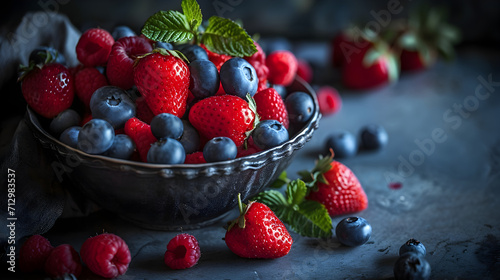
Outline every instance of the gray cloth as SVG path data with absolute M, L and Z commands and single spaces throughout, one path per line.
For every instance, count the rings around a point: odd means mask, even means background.
M 78 214 L 80 201 L 75 202 L 64 184 L 69 184 L 69 180 L 59 181 L 50 163 L 54 160 L 51 155 L 45 151 L 34 137 L 30 128 L 24 119 L 18 122 L 19 118 L 11 118 L 17 122 L 3 122 L 1 126 L 17 126 L 12 137 L 12 129 L 1 127 L 1 133 L 2 143 L 11 142 L 8 146 L 0 147 L 1 184 L 0 189 L 2 196 L 0 200 L 0 218 L 2 224 L 14 222 L 16 246 L 21 246 L 16 242 L 25 236 L 47 232 L 61 215 L 71 216 L 73 212 Z M 13 73 L 17 72 L 19 64 L 27 64 L 30 52 L 35 48 L 42 45 L 53 47 L 65 55 L 68 67 L 75 66 L 78 62 L 76 58 L 75 48 L 81 34 L 70 22 L 66 16 L 55 13 L 42 12 L 27 13 L 16 28 L 11 31 L 4 31 L 0 37 L 0 87 L 4 89 L 12 85 L 6 83 L 15 83 L 12 79 Z M 15 204 L 11 205 L 15 211 L 13 216 L 8 211 L 8 203 L 13 201 L 7 201 L 8 185 L 8 169 L 15 170 Z M 10 228 L 4 225 L 0 229 L 0 244 L 3 250 L 8 243 L 11 232 Z M 14 221 L 7 219 L 13 217 L 18 218 Z M 13 94 L 5 91 L 1 94 Z M 0 253 L 0 257 L 6 257 Z M 14 112 L 20 114 L 23 112 Z

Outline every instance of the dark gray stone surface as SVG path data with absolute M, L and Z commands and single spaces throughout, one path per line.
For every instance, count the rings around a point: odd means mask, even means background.
M 180 232 L 164 232 L 141 229 L 105 212 L 96 212 L 87 217 L 60 219 L 45 236 L 55 245 L 69 243 L 78 250 L 87 237 L 106 231 L 120 235 L 128 244 L 132 255 L 132 261 L 126 274 L 117 279 L 391 279 L 399 248 L 408 238 L 415 238 L 424 243 L 427 249 L 427 258 L 432 268 L 432 279 L 500 279 L 500 125 L 500 57 L 498 53 L 487 53 L 480 49 L 461 50 L 457 60 L 449 63 L 440 62 L 428 71 L 404 74 L 396 84 L 365 92 L 353 92 L 339 88 L 343 98 L 343 108 L 339 114 L 323 117 L 318 130 L 288 169 L 289 177 L 295 178 L 299 170 L 312 168 L 315 160 L 323 148 L 325 138 L 332 129 L 345 129 L 357 134 L 362 126 L 369 123 L 383 124 L 389 134 L 389 145 L 379 152 L 364 152 L 343 162 L 355 172 L 369 197 L 369 209 L 357 214 L 368 220 L 374 229 L 368 244 L 353 248 L 341 246 L 334 236 L 328 240 L 305 238 L 293 233 L 294 243 L 291 251 L 287 256 L 274 260 L 251 260 L 237 257 L 225 246 L 223 225 L 229 218 L 208 228 L 184 231 L 192 234 L 199 240 L 202 256 L 198 264 L 190 269 L 175 272 L 164 265 L 163 257 L 168 241 Z M 99 279 L 86 269 L 80 279 Z M 401 189 L 390 189 L 389 182 L 402 182 Z M 8 274 L 8 278 L 29 279 L 26 275 Z M 333 217 L 333 223 L 337 224 L 343 217 Z

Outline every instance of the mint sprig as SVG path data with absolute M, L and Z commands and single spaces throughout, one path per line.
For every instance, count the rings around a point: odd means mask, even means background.
M 327 210 L 324 205 L 319 202 L 305 199 L 308 189 L 305 183 L 299 179 L 289 182 L 285 192 L 286 199 L 282 193 L 276 190 L 270 190 L 259 193 L 254 199 L 267 205 L 282 221 L 290 226 L 292 230 L 304 236 L 319 238 L 324 238 L 332 236 L 332 222 Z
M 203 30 L 200 26 L 203 20 L 202 13 L 199 4 L 194 0 L 182 0 L 181 6 L 183 12 L 173 11 L 160 11 L 151 16 L 145 23 L 142 29 L 142 34 L 151 40 L 171 43 L 188 41 L 197 44 L 203 43 L 207 49 L 215 53 L 224 54 L 241 57 L 250 56 L 257 51 L 252 38 L 247 33 L 240 25 L 231 20 L 216 16 L 212 16 L 209 20 L 208 26 Z
M 203 44 L 212 52 L 220 52 L 235 56 L 250 56 L 257 51 L 252 38 L 247 33 L 240 25 L 231 20 L 216 16 L 212 16 L 209 20 L 209 23 L 201 39 Z

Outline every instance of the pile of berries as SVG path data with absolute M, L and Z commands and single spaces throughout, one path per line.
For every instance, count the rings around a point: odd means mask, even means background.
M 48 239 L 40 235 L 34 235 L 28 238 L 23 244 L 20 249 L 19 256 L 19 265 L 21 270 L 25 273 L 45 272 L 46 275 L 53 278 L 71 275 L 78 278 L 82 272 L 83 266 L 84 265 L 95 274 L 105 278 L 114 278 L 125 273 L 127 271 L 131 258 L 130 252 L 128 247 L 124 240 L 115 234 L 108 233 L 104 233 L 89 238 L 83 243 L 79 254 L 70 244 L 63 244 L 56 247 L 53 247 Z
M 285 87 L 291 84 L 297 74 L 298 62 L 293 53 L 284 50 L 276 51 L 266 56 L 256 41 L 257 52 L 248 57 L 237 57 L 211 52 L 204 45 L 188 44 L 174 45 L 150 40 L 143 36 L 137 36 L 129 29 L 122 27 L 111 32 L 100 28 L 93 28 L 84 32 L 79 40 L 75 51 L 80 64 L 70 69 L 64 65 L 64 58 L 53 49 L 45 47 L 35 49 L 30 56 L 30 65 L 22 69 L 22 93 L 29 106 L 41 116 L 50 120 L 49 131 L 62 142 L 89 154 L 103 155 L 115 158 L 162 164 L 202 163 L 234 159 L 277 146 L 287 141 L 309 121 L 315 111 L 313 98 L 305 92 L 296 92 L 280 95 L 275 87 Z

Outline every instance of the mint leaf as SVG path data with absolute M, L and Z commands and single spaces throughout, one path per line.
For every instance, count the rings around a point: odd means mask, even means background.
M 307 188 L 305 183 L 301 180 L 294 180 L 289 183 L 286 190 L 287 202 L 291 205 L 299 205 L 304 199 L 307 193 Z
M 252 39 L 243 28 L 236 23 L 230 20 L 216 16 L 212 16 L 209 20 L 209 23 L 201 38 L 202 42 L 210 51 L 240 57 L 250 56 L 256 52 L 257 50 Z
M 188 23 L 192 31 L 197 31 L 199 26 L 202 22 L 202 15 L 200 7 L 196 0 L 183 0 L 181 4 L 182 9 Z
M 320 238 L 321 237 L 329 237 L 332 233 L 332 222 L 327 210 L 324 205 L 315 201 L 305 200 L 308 188 L 304 182 L 298 179 L 290 182 L 287 186 L 286 195 L 286 199 L 280 191 L 272 190 L 262 192 L 253 199 L 265 204 L 273 211 L 280 220 L 289 225 L 292 230 L 304 236 Z
M 168 10 L 170 11 L 160 11 L 151 16 L 145 23 L 141 31 L 147 38 L 155 41 L 168 42 L 179 42 L 193 39 L 195 33 L 191 29 L 185 15 L 176 11 Z
M 324 205 L 316 201 L 308 200 L 304 200 L 299 206 L 299 210 L 294 213 L 290 218 L 291 220 L 289 223 L 293 230 L 299 233 L 304 236 L 313 237 L 324 238 L 332 236 L 332 228 L 333 230 L 332 222 L 327 210 Z

